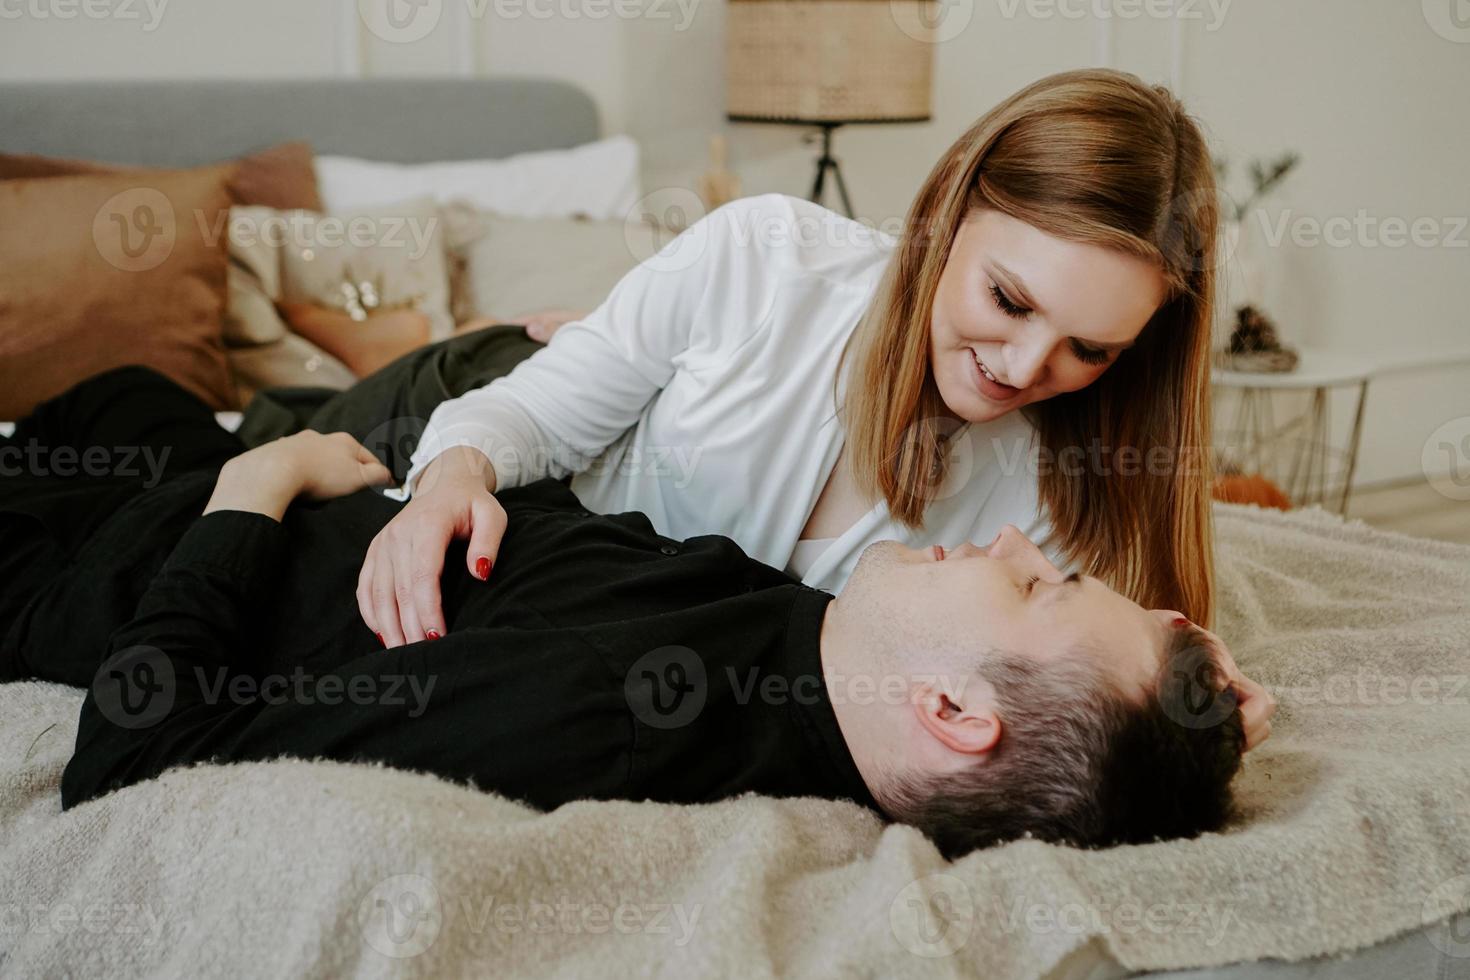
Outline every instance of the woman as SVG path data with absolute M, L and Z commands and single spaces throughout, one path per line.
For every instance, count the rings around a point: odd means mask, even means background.
M 391 646 L 444 633 L 437 583 L 450 540 L 468 538 L 468 571 L 487 580 L 506 521 L 493 493 L 547 474 L 572 474 L 575 492 L 594 510 L 642 510 L 670 537 L 726 533 L 755 558 L 787 568 L 813 587 L 837 589 L 869 542 L 890 536 L 917 546 L 991 540 L 1005 523 L 1046 540 L 1057 563 L 1095 575 L 1147 607 L 1178 609 L 1202 624 L 1213 618 L 1208 461 L 1192 455 L 1208 445 L 1207 377 L 1216 218 L 1212 165 L 1203 137 L 1174 96 L 1124 73 L 1087 69 L 1044 78 L 990 110 L 943 155 L 917 193 L 897 242 L 806 202 L 777 195 L 738 200 L 711 213 L 625 277 L 601 306 L 504 378 L 436 409 L 404 487 L 412 498 L 369 548 L 356 592 L 363 620 Z

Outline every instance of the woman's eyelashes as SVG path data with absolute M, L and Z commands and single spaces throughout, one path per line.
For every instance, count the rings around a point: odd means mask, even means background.
M 1075 340 L 1070 340 L 1070 346 L 1073 354 L 1078 360 L 1090 365 L 1098 365 L 1106 363 L 1111 355 L 1109 351 L 1088 347 Z
M 1026 319 L 1034 310 L 1015 302 L 995 283 L 990 283 L 989 290 L 994 302 L 998 309 L 1007 316 L 1016 319 Z M 1074 357 L 1083 363 L 1094 366 L 1107 363 L 1111 356 L 1109 351 L 1090 347 L 1072 338 L 1069 342 L 1069 347 Z
M 994 301 L 997 307 L 1008 316 L 1018 319 L 1025 319 L 1033 310 L 1012 301 L 998 285 L 992 283 L 989 288 Z

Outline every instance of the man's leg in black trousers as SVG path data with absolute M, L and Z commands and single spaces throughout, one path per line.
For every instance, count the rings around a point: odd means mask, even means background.
M 53 606 L 49 655 L 59 650 L 83 665 L 102 653 L 91 648 L 117 611 L 106 603 L 106 585 L 72 559 L 97 528 L 128 501 L 185 472 L 216 468 L 244 449 L 236 437 L 220 428 L 207 406 L 176 384 L 151 370 L 131 366 L 96 376 L 40 406 L 0 442 L 0 638 L 0 680 L 48 675 L 23 657 L 22 619 L 33 620 L 41 599 Z M 56 666 L 61 675 L 48 678 L 76 683 L 82 670 L 64 670 L 49 658 L 45 666 Z M 91 617 L 59 616 L 58 610 L 95 611 Z M 97 590 L 96 603 L 87 602 L 88 590 Z M 68 646 L 74 640 L 90 649 Z

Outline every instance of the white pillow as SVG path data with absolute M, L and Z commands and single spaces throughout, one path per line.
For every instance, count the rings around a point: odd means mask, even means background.
M 586 216 L 597 219 L 622 218 L 633 208 L 640 195 L 638 145 L 628 136 L 620 135 L 565 150 L 537 151 L 494 160 L 460 161 L 404 165 L 333 156 L 317 156 L 315 165 L 319 190 L 326 212 L 340 212 L 371 208 L 387 202 L 427 196 L 442 204 L 456 198 L 502 214 L 528 218 Z
M 600 220 L 557 218 L 526 219 L 471 209 L 460 203 L 443 209 L 452 261 L 462 265 L 453 306 L 456 320 L 462 321 L 483 315 L 504 319 L 549 308 L 589 311 L 600 305 L 619 280 L 641 260 L 655 253 L 672 235 L 644 221 Z

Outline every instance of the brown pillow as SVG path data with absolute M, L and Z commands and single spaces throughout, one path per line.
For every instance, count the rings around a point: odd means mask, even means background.
M 233 161 L 228 186 L 232 202 L 241 205 L 256 205 L 282 209 L 301 209 L 319 211 L 323 208 L 316 181 L 313 149 L 307 142 L 291 142 L 278 145 Z M 88 161 L 19 154 L 0 154 L 0 180 L 131 172 L 140 172 L 143 168 Z
M 234 391 L 222 348 L 221 325 L 228 254 L 226 237 L 214 234 L 231 202 L 226 186 L 232 167 L 221 166 L 185 171 L 155 171 L 0 181 L 0 418 L 18 419 L 40 402 L 99 372 L 127 364 L 145 364 L 176 380 L 216 410 L 234 408 Z

